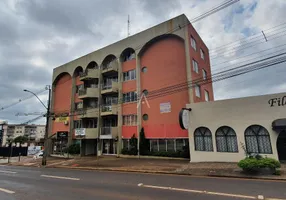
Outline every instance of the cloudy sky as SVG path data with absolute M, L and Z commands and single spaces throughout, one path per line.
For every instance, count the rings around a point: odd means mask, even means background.
M 121 39 L 127 37 L 127 15 L 131 16 L 131 35 L 183 13 L 191 20 L 221 3 L 225 0 L 80 0 L 0 0 L 0 80 L 0 107 L 5 108 L 0 111 L 0 119 L 7 120 L 11 123 L 19 123 L 24 122 L 37 116 L 14 116 L 19 112 L 24 113 L 45 111 L 42 105 L 34 98 L 26 100 L 8 108 L 6 106 L 16 102 L 30 95 L 22 91 L 28 89 L 36 92 L 44 89 L 47 84 L 51 84 L 52 72 L 53 68 Z M 213 73 L 272 55 L 286 51 L 286 26 L 286 0 L 243 0 L 211 16 L 193 24 L 200 35 L 210 49 L 212 68 Z M 215 99 L 223 99 L 273 93 L 286 91 L 286 84 L 285 80 L 286 70 L 285 63 L 235 78 L 214 83 Z M 47 92 L 43 92 L 39 96 L 46 104 L 47 98 Z M 263 31 L 269 41 L 265 41 L 261 31 Z M 44 119 L 36 121 L 36 123 L 44 123 Z

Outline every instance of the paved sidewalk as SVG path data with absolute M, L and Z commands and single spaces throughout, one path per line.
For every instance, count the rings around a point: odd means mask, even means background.
M 86 157 L 70 159 L 62 158 L 57 158 L 49 157 L 47 161 L 47 167 L 60 168 L 67 168 L 87 170 L 105 170 L 114 171 L 131 172 L 154 173 L 174 174 L 181 175 L 209 176 L 219 176 L 245 178 L 254 178 L 273 179 L 286 180 L 286 164 L 282 164 L 281 170 L 282 174 L 279 176 L 275 175 L 259 176 L 252 176 L 243 174 L 241 170 L 238 168 L 237 163 L 189 163 L 189 160 L 173 160 L 169 159 L 129 158 L 119 158 L 112 156 L 106 156 L 102 157 Z M 40 167 L 41 165 L 41 159 L 37 159 L 31 161 L 27 163 L 23 162 L 13 163 L 11 165 L 31 166 Z

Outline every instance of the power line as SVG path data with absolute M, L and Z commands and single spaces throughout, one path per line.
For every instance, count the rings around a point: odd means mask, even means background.
M 8 105 L 4 106 L 0 108 L 0 111 L 2 111 L 13 106 L 18 104 L 33 97 L 34 97 L 34 95 L 30 95 L 30 96 L 25 97 L 18 100 L 18 101 Z M 39 94 L 45 91 L 46 91 L 46 89 L 42 89 L 44 90 L 41 90 L 35 93 L 35 94 Z
M 209 77 L 205 80 L 203 78 L 199 78 L 193 81 L 175 85 L 150 92 L 147 97 L 149 100 L 152 99 L 157 98 L 175 93 L 183 91 L 187 89 L 195 87 L 197 85 L 203 85 L 227 79 L 238 76 L 255 71 L 269 67 L 275 65 L 285 62 L 286 62 L 286 56 L 285 56 L 286 52 L 273 56 L 244 65 L 234 68 L 227 70 L 222 71 L 214 75 Z M 79 111 L 71 111 L 70 116 L 74 116 L 81 115 L 83 114 L 74 114 Z M 85 110 L 85 114 L 90 113 L 98 113 L 98 111 L 92 111 L 88 112 L 88 110 Z M 121 104 L 122 100 L 120 101 L 119 99 L 117 106 Z M 129 102 L 132 103 L 137 103 L 135 102 Z
M 25 125 L 33 122 L 42 118 L 43 117 L 44 117 L 42 114 L 41 116 L 37 116 L 37 117 L 29 120 L 23 123 L 21 123 L 21 125 Z

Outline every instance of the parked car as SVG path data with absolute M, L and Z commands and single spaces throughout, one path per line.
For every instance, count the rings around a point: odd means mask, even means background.
M 34 160 L 35 159 L 43 157 L 43 151 L 42 150 L 40 151 L 33 156 Z

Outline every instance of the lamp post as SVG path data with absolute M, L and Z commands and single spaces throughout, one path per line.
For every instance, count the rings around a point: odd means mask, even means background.
M 48 86 L 47 84 L 46 89 L 48 89 L 49 93 L 48 94 L 48 106 L 45 106 L 45 105 L 34 92 L 30 91 L 25 89 L 24 92 L 28 92 L 34 95 L 46 109 L 47 110 L 46 115 L 46 123 L 45 130 L 44 145 L 44 149 L 42 161 L 42 165 L 45 166 L 46 166 L 47 154 L 48 138 L 49 121 L 50 111 L 50 104 L 51 92 L 51 88 L 49 84 Z

